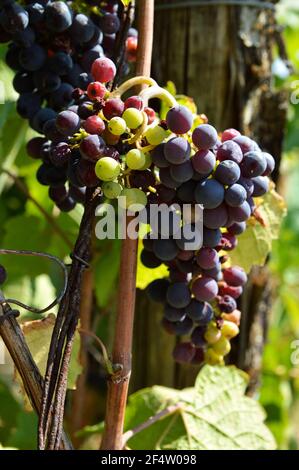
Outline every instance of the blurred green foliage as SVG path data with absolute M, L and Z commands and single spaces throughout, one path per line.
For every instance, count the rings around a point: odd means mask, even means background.
M 288 210 L 288 214 L 284 221 L 279 238 L 274 244 L 270 266 L 273 273 L 274 290 L 277 294 L 271 318 L 269 335 L 264 357 L 262 386 L 260 394 L 260 401 L 264 406 L 268 415 L 267 423 L 274 434 L 281 449 L 299 449 L 299 441 L 298 421 L 299 415 L 299 364 L 292 363 L 292 354 L 296 345 L 294 341 L 299 339 L 299 196 L 298 192 L 299 182 L 299 104 L 290 102 L 288 128 L 285 143 L 285 149 L 281 172 L 280 190 L 286 199 Z M 299 4 L 292 0 L 281 1 L 279 21 L 285 26 L 284 36 L 289 56 L 295 70 L 287 79 L 277 78 L 277 86 L 290 87 L 290 93 L 299 97 Z

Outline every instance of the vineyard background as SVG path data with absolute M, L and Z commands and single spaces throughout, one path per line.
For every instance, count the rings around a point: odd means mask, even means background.
M 299 432 L 296 426 L 299 416 L 299 365 L 291 364 L 292 342 L 299 337 L 299 288 L 298 284 L 299 256 L 298 192 L 299 174 L 298 156 L 299 106 L 290 103 L 288 109 L 288 126 L 279 178 L 279 192 L 285 196 L 288 207 L 288 214 L 284 221 L 279 240 L 274 243 L 273 250 L 267 269 L 274 298 L 270 316 L 267 323 L 268 335 L 262 365 L 261 387 L 253 387 L 252 392 L 264 407 L 267 413 L 267 422 L 281 449 L 299 449 Z M 0 73 L 4 103 L 0 105 L 0 158 L 1 166 L 13 172 L 30 190 L 30 200 L 6 173 L 0 173 L 0 245 L 7 248 L 24 249 L 47 252 L 64 259 L 70 252 L 69 246 L 36 205 L 36 200 L 48 212 L 73 245 L 82 213 L 78 207 L 69 214 L 57 212 L 47 196 L 47 189 L 36 182 L 35 175 L 38 164 L 26 156 L 25 143 L 33 133 L 16 113 L 15 108 L 16 95 L 12 88 L 12 74 L 4 63 L 5 47 L 0 45 Z M 98 242 L 94 239 L 94 253 L 93 270 L 86 272 L 84 283 L 84 304 L 81 309 L 90 314 L 81 319 L 81 327 L 94 330 L 109 348 L 115 312 L 115 291 L 117 283 L 120 247 L 119 241 Z M 150 330 L 145 329 L 144 315 L 150 315 L 152 307 L 140 295 L 136 314 L 135 375 L 132 385 L 133 390 L 152 383 L 181 386 L 189 384 L 190 378 L 184 370 L 176 370 L 174 379 L 173 366 L 167 367 L 171 360 L 170 353 L 171 347 L 161 342 L 159 346 L 163 351 L 163 359 L 155 356 L 158 345 L 152 341 L 152 335 L 159 334 L 157 323 L 152 322 Z M 77 392 L 69 392 L 66 422 L 78 445 L 88 445 L 75 433 L 87 424 L 95 424 L 103 419 L 105 400 L 105 373 L 99 361 L 99 353 L 91 342 L 84 338 L 84 343 L 88 352 L 83 354 L 84 373 L 80 376 Z M 0 366 L 0 446 L 22 449 L 36 449 L 36 416 L 26 408 L 18 386 L 12 378 L 13 367 L 7 354 L 6 364 Z M 56 296 L 61 286 L 61 277 L 57 268 L 43 259 L 35 258 L 30 261 L 16 257 L 5 258 L 9 276 L 5 288 L 6 296 L 20 299 L 30 305 L 40 307 Z M 287 91 L 291 94 L 299 76 L 299 50 L 298 46 L 299 22 L 299 7 L 291 0 L 280 1 L 279 14 L 279 23 L 286 26 L 284 36 L 289 56 L 295 72 L 288 76 L 285 64 L 277 57 L 272 68 L 275 90 L 285 96 Z M 157 58 L 153 71 L 162 83 L 167 75 L 174 80 L 179 93 L 189 93 L 196 98 L 199 112 L 206 112 L 213 123 L 224 128 L 225 120 L 220 121 L 221 103 L 219 96 L 215 106 L 210 102 L 211 110 L 203 100 L 198 99 L 194 89 L 186 88 L 182 79 L 172 71 L 166 74 Z M 41 318 L 27 313 L 22 313 L 22 321 Z M 146 353 L 141 351 L 140 344 L 146 344 Z M 149 366 L 157 361 L 159 369 Z M 197 79 L 197 86 L 201 87 L 201 79 Z M 232 361 L 242 366 L 238 361 L 234 356 Z

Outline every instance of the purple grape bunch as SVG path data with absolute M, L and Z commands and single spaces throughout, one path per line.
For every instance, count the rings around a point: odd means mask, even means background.
M 274 158 L 268 153 L 261 150 L 256 142 L 234 129 L 228 129 L 223 132 L 220 139 L 215 128 L 204 119 L 202 123 L 192 130 L 191 114 L 186 108 L 178 107 L 169 111 L 166 121 L 172 135 L 152 151 L 152 160 L 159 172 L 160 184 L 157 185 L 156 201 L 169 205 L 200 204 L 203 208 L 203 231 L 202 238 L 194 250 L 188 250 L 184 239 L 173 237 L 166 241 L 163 237 L 153 240 L 150 232 L 144 239 L 141 260 L 146 267 L 153 268 L 166 264 L 170 277 L 155 280 L 147 286 L 147 292 L 150 299 L 164 304 L 162 327 L 170 334 L 182 337 L 182 341 L 177 344 L 173 352 L 174 359 L 180 363 L 199 364 L 205 362 L 211 364 L 220 364 L 224 362 L 224 358 L 230 351 L 230 340 L 238 334 L 241 315 L 237 302 L 247 281 L 247 275 L 241 267 L 231 266 L 228 253 L 237 246 L 238 241 L 237 237 L 246 230 L 246 223 L 250 217 L 254 216 L 256 208 L 255 198 L 265 195 L 269 188 L 269 176 L 275 168 Z

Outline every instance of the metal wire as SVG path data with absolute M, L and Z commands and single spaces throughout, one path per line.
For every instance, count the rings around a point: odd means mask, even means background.
M 158 11 L 175 9 L 179 8 L 183 8 L 199 6 L 235 6 L 252 7 L 254 8 L 275 10 L 276 8 L 274 4 L 270 2 L 266 1 L 265 2 L 256 0 L 187 0 L 183 1 L 173 1 L 172 3 L 162 4 L 158 4 L 155 6 L 155 10 Z
M 63 272 L 64 280 L 63 287 L 59 295 L 51 304 L 46 307 L 42 309 L 35 308 L 27 305 L 15 299 L 6 299 L 0 298 L 0 304 L 7 303 L 17 305 L 31 312 L 36 313 L 44 313 L 51 309 L 59 303 L 65 294 L 67 286 L 68 277 L 68 273 L 67 268 L 63 262 L 58 258 L 52 255 L 45 253 L 41 252 L 37 252 L 26 250 L 18 250 L 4 249 L 0 249 L 0 255 L 11 255 L 32 256 L 43 257 L 49 259 L 59 265 L 59 266 Z

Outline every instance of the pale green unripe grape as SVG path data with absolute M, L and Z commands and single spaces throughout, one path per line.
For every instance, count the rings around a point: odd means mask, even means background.
M 122 115 L 122 117 L 125 121 L 128 127 L 133 130 L 138 128 L 143 122 L 143 116 L 142 112 L 135 108 L 127 108 Z
M 119 136 L 125 133 L 126 131 L 127 126 L 125 120 L 120 117 L 114 117 L 109 121 L 108 126 L 108 130 L 114 135 Z
M 123 201 L 121 198 L 119 202 L 121 207 L 125 209 L 129 209 L 131 207 L 129 206 L 137 205 L 142 206 L 142 208 L 146 206 L 147 202 L 147 197 L 145 193 L 141 190 L 136 188 L 126 188 L 121 192 L 120 197 L 126 198 Z
M 133 170 L 140 170 L 145 164 L 146 158 L 145 160 L 145 155 L 141 150 L 135 149 L 131 149 L 126 155 L 126 163 L 128 167 L 129 168 Z
M 167 131 L 164 130 L 161 126 L 157 125 L 158 126 L 148 128 L 144 135 L 150 145 L 158 145 L 163 142 L 163 141 L 167 136 Z
M 141 168 L 140 169 L 140 170 L 144 170 L 148 169 L 151 165 L 152 164 L 152 160 L 150 154 L 151 153 L 146 153 L 144 154 L 145 158 L 145 163 L 143 167 Z
M 95 168 L 95 172 L 98 178 L 104 181 L 112 181 L 119 176 L 121 169 L 120 163 L 110 157 L 104 157 L 97 161 Z
M 115 199 L 119 197 L 121 193 L 123 188 L 122 187 L 119 183 L 115 182 L 104 182 L 102 186 L 102 189 L 105 197 L 109 199 Z
M 212 345 L 212 349 L 219 355 L 223 356 L 228 355 L 231 349 L 230 341 L 226 338 L 223 335 L 216 343 Z

